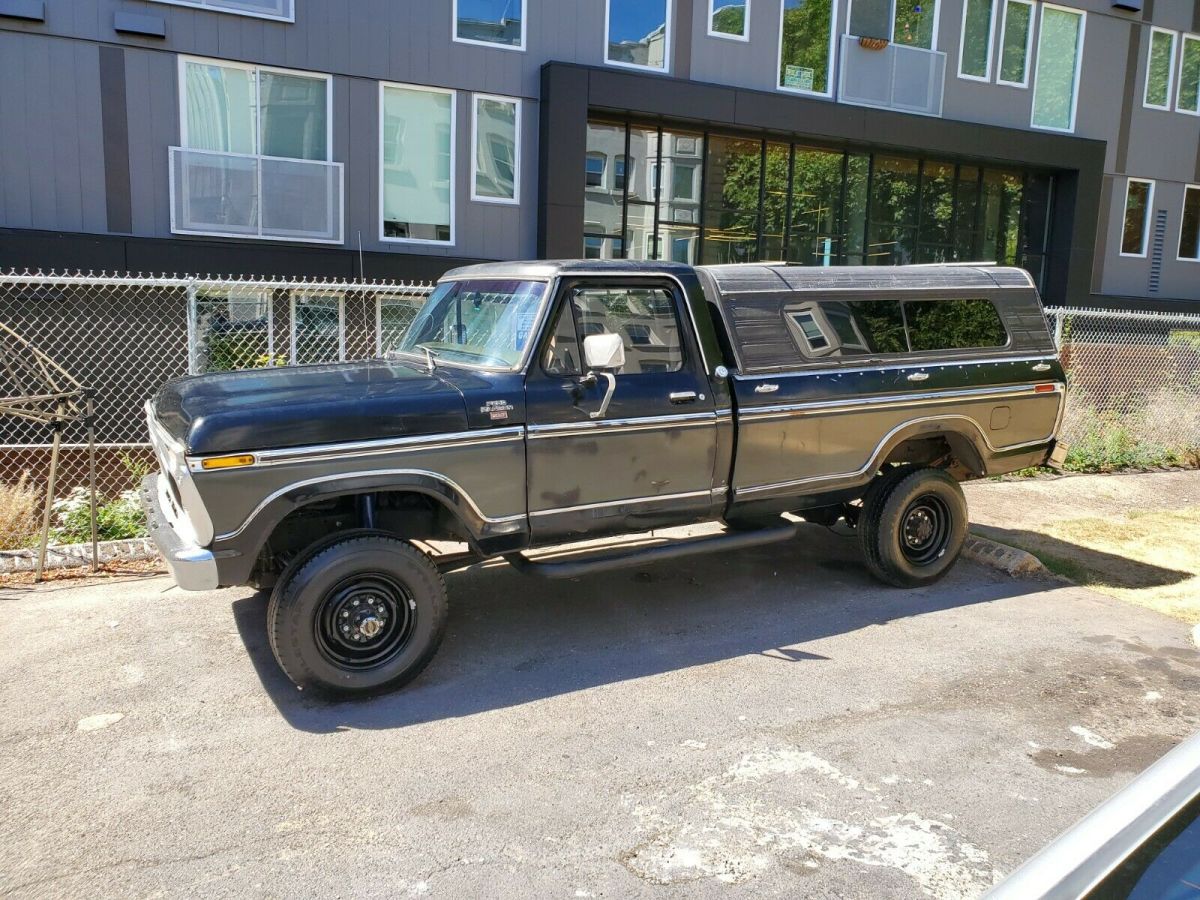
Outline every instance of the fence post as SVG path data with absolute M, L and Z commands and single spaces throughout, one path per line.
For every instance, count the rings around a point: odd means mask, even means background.
M 1056 349 L 1061 352 L 1063 344 L 1063 336 L 1065 311 L 1061 310 L 1054 311 L 1054 341 Z
M 189 376 L 199 374 L 197 335 L 197 296 L 196 281 L 194 277 L 189 279 L 186 287 L 187 307 L 188 372 Z

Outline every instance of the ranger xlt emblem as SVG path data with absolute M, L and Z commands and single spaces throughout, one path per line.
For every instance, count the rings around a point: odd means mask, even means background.
M 755 393 L 773 393 L 779 390 L 779 386 L 776 384 L 760 384 L 754 388 Z

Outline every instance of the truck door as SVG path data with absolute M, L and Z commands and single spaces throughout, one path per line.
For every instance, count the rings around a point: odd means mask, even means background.
M 551 311 L 550 323 L 527 377 L 527 425 L 528 507 L 534 540 L 636 530 L 711 517 L 715 503 L 713 486 L 717 436 L 715 406 L 679 285 L 671 278 L 623 277 L 563 279 Z M 584 357 L 584 340 L 588 335 L 620 335 L 624 346 L 624 366 L 612 372 L 614 388 L 606 409 L 604 404 L 611 382 L 604 372 L 589 372 Z

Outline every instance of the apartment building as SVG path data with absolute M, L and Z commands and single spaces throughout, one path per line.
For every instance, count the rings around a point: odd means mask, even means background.
M 658 258 L 697 262 L 783 260 L 798 266 L 989 260 L 1028 268 L 1052 303 L 1145 308 L 1200 307 L 1200 3 L 1190 0 L 437 0 L 0 0 L 0 268 L 431 278 L 463 262 L 534 257 Z

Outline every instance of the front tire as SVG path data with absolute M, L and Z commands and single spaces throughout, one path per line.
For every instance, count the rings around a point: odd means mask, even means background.
M 942 469 L 905 467 L 882 475 L 865 498 L 859 532 L 867 567 L 876 578 L 895 587 L 913 588 L 931 584 L 945 575 L 957 560 L 965 541 L 968 525 L 967 505 L 960 485 Z
M 432 560 L 410 544 L 384 534 L 365 533 L 319 546 L 285 572 L 273 591 L 268 607 L 268 630 L 272 649 L 279 665 L 299 689 L 340 696 L 366 696 L 394 689 L 414 679 L 429 664 L 444 635 L 448 607 L 444 582 Z

